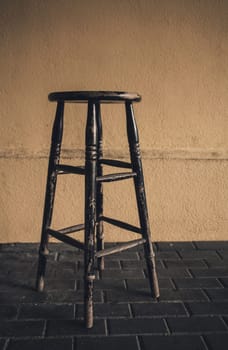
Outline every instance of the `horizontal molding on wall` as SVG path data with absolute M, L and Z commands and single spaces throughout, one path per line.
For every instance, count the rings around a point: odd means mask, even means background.
M 216 149 L 193 149 L 171 149 L 167 150 L 163 149 L 152 149 L 142 150 L 142 155 L 143 159 L 151 160 L 155 159 L 166 160 L 228 160 L 228 150 Z M 15 149 L 0 149 L 0 159 L 44 159 L 48 158 L 49 154 L 49 150 L 45 149 L 37 151 L 31 151 L 28 149 L 19 148 Z M 84 159 L 84 150 L 80 149 L 63 149 L 61 155 L 62 159 Z M 106 149 L 104 153 L 105 158 L 110 158 L 125 159 L 129 158 L 129 154 L 126 150 L 118 149 L 112 150 Z

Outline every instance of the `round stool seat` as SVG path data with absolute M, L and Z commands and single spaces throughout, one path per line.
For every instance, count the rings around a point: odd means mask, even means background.
M 50 101 L 64 101 L 69 102 L 82 103 L 86 101 L 91 101 L 107 103 L 115 103 L 127 101 L 132 102 L 138 102 L 141 100 L 141 96 L 139 94 L 135 93 L 122 92 L 112 91 L 64 91 L 62 92 L 54 92 L 50 93 L 48 97 Z

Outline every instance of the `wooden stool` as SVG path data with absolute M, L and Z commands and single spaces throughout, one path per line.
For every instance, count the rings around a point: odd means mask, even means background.
M 84 316 L 86 328 L 91 328 L 93 324 L 93 284 L 95 277 L 95 257 L 97 261 L 99 270 L 104 269 L 104 256 L 118 252 L 143 244 L 152 297 L 159 298 L 159 290 L 155 264 L 155 257 L 152 246 L 145 192 L 138 133 L 133 110 L 133 102 L 138 102 L 142 99 L 137 93 L 92 91 L 72 91 L 70 92 L 56 92 L 49 94 L 49 100 L 57 102 L 57 109 L 52 134 L 52 140 L 50 152 L 43 220 L 36 285 L 37 291 L 43 291 L 45 270 L 48 252 L 48 237 L 52 236 L 61 241 L 78 248 L 84 250 Z M 69 227 L 58 230 L 51 229 L 51 225 L 57 174 L 69 173 L 85 175 L 85 209 L 84 224 Z M 86 132 L 85 166 L 60 165 L 60 157 L 63 128 L 64 104 L 67 102 L 88 103 L 88 108 Z M 102 151 L 102 126 L 100 108 L 100 103 L 118 103 L 125 103 L 126 112 L 127 130 L 131 163 L 103 158 Z M 106 182 L 123 180 L 133 177 L 135 189 L 140 224 L 139 228 L 120 221 L 103 216 L 103 199 L 102 184 Z M 120 244 L 111 248 L 104 249 L 103 223 L 104 221 L 140 234 L 142 238 L 129 242 Z M 129 172 L 124 172 L 113 174 L 103 175 L 102 171 L 103 165 L 129 169 Z M 81 230 L 85 231 L 84 244 L 66 235 Z

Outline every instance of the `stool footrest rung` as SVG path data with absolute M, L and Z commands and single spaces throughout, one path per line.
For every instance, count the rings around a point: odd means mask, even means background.
M 60 174 L 70 174 L 70 173 L 74 174 L 85 175 L 85 167 L 83 166 L 73 166 L 69 165 L 59 164 L 60 165 L 56 165 L 56 169 L 59 175 Z
M 80 249 L 85 250 L 85 245 L 79 241 L 74 239 L 71 237 L 67 236 L 60 232 L 52 229 L 48 229 L 47 232 L 48 234 L 61 241 L 67 244 L 71 245 Z
M 100 176 L 96 177 L 96 181 L 99 182 L 106 182 L 119 181 L 124 179 L 128 179 L 136 176 L 138 174 L 135 172 L 126 172 L 124 173 L 120 173 L 110 174 L 102 176 Z
M 96 252 L 95 256 L 98 258 L 120 252 L 134 247 L 142 244 L 146 242 L 146 240 L 142 238 L 142 239 L 135 240 L 130 242 L 126 242 L 121 244 L 119 244 L 113 247 L 101 250 Z
M 100 163 L 106 165 L 116 167 L 123 168 L 127 168 L 132 169 L 132 164 L 127 162 L 117 160 L 109 159 L 101 159 Z
M 113 219 L 108 217 L 102 216 L 100 219 L 100 220 L 119 227 L 133 232 L 141 234 L 141 229 L 137 227 L 132 225 L 119 220 Z
M 59 233 L 64 234 L 69 234 L 74 232 L 78 232 L 79 231 L 84 230 L 85 226 L 84 224 L 79 224 L 77 225 L 76 225 L 68 227 L 58 230 Z

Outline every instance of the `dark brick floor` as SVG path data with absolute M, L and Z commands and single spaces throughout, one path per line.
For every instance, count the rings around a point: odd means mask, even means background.
M 34 289 L 34 278 L 36 273 L 37 255 L 37 245 L 33 244 L 0 245 L 0 350 L 54 349 L 75 350 L 112 349 L 151 350 L 219 350 L 228 349 L 228 242 L 161 242 L 155 244 L 157 267 L 161 291 L 160 302 L 153 301 L 150 296 L 149 289 L 142 251 L 134 249 L 105 258 L 106 268 L 101 278 L 96 280 L 94 300 L 95 300 L 95 321 L 93 329 L 87 331 L 83 326 L 82 318 L 83 312 L 83 255 L 69 246 L 52 244 L 46 276 L 46 289 L 44 293 L 37 293 Z

